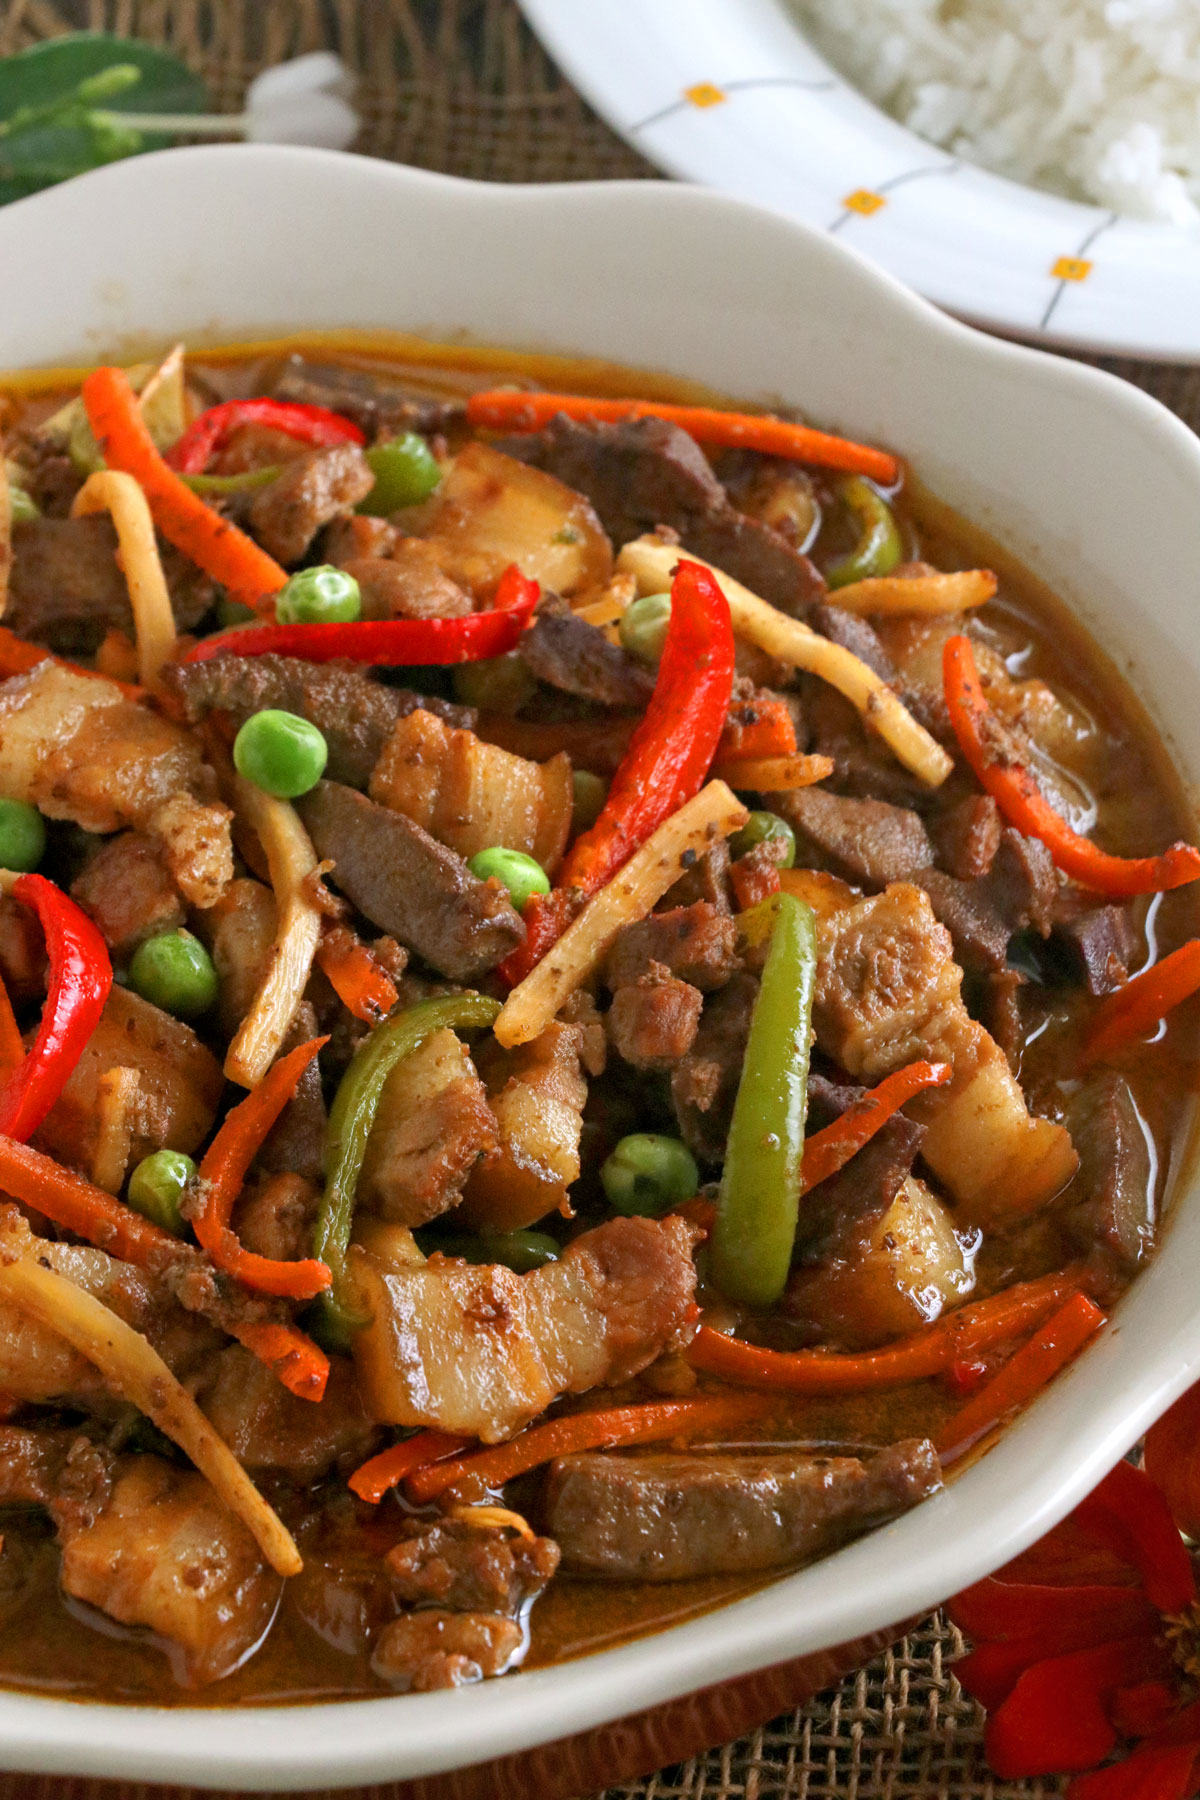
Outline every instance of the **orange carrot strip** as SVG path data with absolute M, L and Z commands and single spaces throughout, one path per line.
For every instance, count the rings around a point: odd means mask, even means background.
M 398 998 L 395 986 L 371 952 L 347 926 L 336 924 L 326 927 L 314 958 L 342 1002 L 355 1017 L 375 1026 L 390 1013 Z
M 937 1440 L 938 1453 L 945 1458 L 960 1454 L 987 1431 L 1032 1399 L 1106 1321 L 1106 1314 L 1085 1295 L 1077 1292 L 1048 1320 L 944 1426 Z
M 685 1354 L 692 1366 L 736 1384 L 817 1395 L 873 1390 L 903 1384 L 943 1373 L 956 1359 L 1007 1340 L 1041 1320 L 1074 1287 L 1074 1277 L 1066 1274 L 1019 1284 L 975 1306 L 963 1308 L 887 1347 L 860 1354 L 814 1351 L 790 1353 L 768 1350 L 702 1326 Z
M 454 1460 L 418 1470 L 407 1479 L 406 1491 L 415 1504 L 429 1501 L 467 1477 L 479 1478 L 492 1490 L 558 1456 L 583 1450 L 652 1441 L 730 1427 L 735 1428 L 771 1409 L 769 1403 L 748 1404 L 745 1394 L 602 1409 L 564 1416 L 527 1429 L 512 1440 Z
M 1178 841 L 1159 856 L 1131 859 L 1110 855 L 1076 832 L 1044 798 L 1031 774 L 1005 749 L 980 683 L 969 638 L 960 634 L 948 639 L 943 650 L 943 678 L 948 713 L 962 753 L 985 790 L 990 793 L 1009 822 L 1026 835 L 1037 837 L 1046 845 L 1056 865 L 1081 885 L 1117 898 L 1165 891 L 1200 879 L 1200 849 Z
M 265 1137 L 296 1090 L 304 1070 L 329 1038 L 311 1040 L 278 1060 L 257 1087 L 227 1115 L 203 1159 L 198 1172 L 199 1202 L 190 1218 L 197 1237 L 216 1265 L 252 1290 L 299 1300 L 310 1299 L 330 1286 L 333 1277 L 327 1265 L 315 1259 L 287 1262 L 246 1251 L 228 1224 L 248 1167 Z
M 233 597 L 270 616 L 273 612 L 272 597 L 287 581 L 286 571 L 236 526 L 204 503 L 164 461 L 148 432 L 126 374 L 115 366 L 94 369 L 83 382 L 82 396 L 89 423 L 108 467 L 129 473 L 141 484 L 157 527 L 167 539 L 229 591 Z
M 771 757 L 740 757 L 715 763 L 711 772 L 713 777 L 724 781 L 736 790 L 752 790 L 762 792 L 789 791 L 807 787 L 823 780 L 833 773 L 834 763 L 829 757 L 819 754 L 808 755 L 794 754 Z
M 11 1070 L 19 1067 L 25 1057 L 25 1047 L 17 1024 L 7 986 L 0 976 L 0 1069 Z
M 6 627 L 0 626 L 0 680 L 28 672 L 44 662 L 51 661 L 73 674 L 93 679 L 111 681 L 131 698 L 142 698 L 146 690 L 136 684 L 117 680 L 98 669 L 90 669 L 68 660 L 53 656 L 45 650 L 28 642 Z
M 750 698 L 732 703 L 718 746 L 715 759 L 718 763 L 740 759 L 785 757 L 795 755 L 798 749 L 793 716 L 785 700 L 768 689 L 756 688 Z
M 953 1071 L 950 1064 L 916 1061 L 888 1076 L 827 1127 L 806 1139 L 801 1170 L 802 1193 L 839 1171 L 883 1126 L 915 1094 L 928 1088 L 942 1085 L 951 1078 Z
M 863 474 L 889 486 L 897 480 L 901 469 L 896 458 L 889 453 L 769 415 L 751 415 L 704 407 L 504 389 L 478 391 L 467 400 L 467 418 L 472 427 L 532 432 L 543 428 L 557 413 L 584 422 L 613 423 L 631 419 L 658 418 L 680 426 L 699 442 L 727 448 L 744 448 L 846 472 Z
M 1193 939 L 1107 996 L 1098 1008 L 1089 1026 L 1085 1046 L 1088 1061 L 1105 1060 L 1145 1033 L 1175 1007 L 1200 990 L 1200 939 Z
M 473 1440 L 462 1436 L 427 1428 L 392 1446 L 365 1462 L 350 1476 L 348 1485 L 359 1498 L 372 1504 L 378 1504 L 386 1493 L 407 1476 L 448 1457 L 457 1455 L 468 1447 Z
M 316 1344 L 295 1326 L 275 1321 L 249 1321 L 230 1324 L 228 1328 L 233 1336 L 255 1355 L 291 1393 L 300 1398 L 316 1403 L 322 1401 L 330 1370 L 328 1358 Z

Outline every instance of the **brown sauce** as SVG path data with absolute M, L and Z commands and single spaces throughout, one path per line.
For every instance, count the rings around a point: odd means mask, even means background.
M 1115 666 L 1045 585 L 996 545 L 911 483 L 897 503 L 912 552 L 943 568 L 991 566 L 1002 576 L 999 594 L 985 611 L 990 640 L 1020 677 L 1038 676 L 1069 701 L 1081 721 L 1081 761 L 1101 843 L 1119 854 L 1141 855 L 1194 832 L 1193 809 L 1145 710 Z M 307 1624 L 287 1591 L 265 1643 L 239 1672 L 210 1688 L 188 1692 L 175 1685 L 160 1649 L 61 1596 L 53 1532 L 39 1515 L 11 1513 L 2 1520 L 4 1552 L 0 1562 L 0 1685 L 61 1697 L 175 1705 L 221 1706 L 365 1697 L 392 1691 L 371 1672 L 367 1656 L 339 1651 Z M 253 393 L 263 360 L 293 349 L 398 375 L 417 392 L 452 398 L 505 379 L 558 388 L 691 402 L 714 397 L 697 385 L 590 361 L 423 344 L 416 340 L 327 333 L 189 355 L 189 368 L 219 398 Z M 527 1667 L 543 1666 L 679 1623 L 758 1588 L 765 1578 L 719 1578 L 658 1585 L 601 1582 L 558 1576 L 534 1608 Z M 1186 1157 L 1197 1083 L 1197 1044 L 1191 1020 L 1172 1018 L 1154 1047 L 1133 1049 L 1120 1061 L 1156 1150 L 1155 1182 L 1159 1207 Z M 809 1444 L 878 1443 L 935 1431 L 957 1402 L 930 1382 L 879 1394 L 793 1402 L 780 1432 L 785 1439 Z M 1040 1099 L 1072 1090 L 1078 1038 L 1073 1006 L 1055 991 L 1027 1034 L 1018 1069 L 1024 1085 Z M 1070 1253 L 1055 1223 L 1039 1222 L 983 1251 L 981 1291 L 1061 1266 Z M 1146 962 L 1165 954 L 1198 931 L 1197 903 L 1190 889 L 1140 905 Z M 80 371 L 60 370 L 9 378 L 7 422 L 37 423 L 77 390 Z M 373 1522 L 372 1535 L 386 1542 L 400 1522 L 399 1504 L 388 1499 Z

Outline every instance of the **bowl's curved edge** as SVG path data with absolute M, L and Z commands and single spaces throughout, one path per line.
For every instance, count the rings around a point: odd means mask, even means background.
M 1099 1384 L 1097 1405 L 1072 1470 L 1058 1469 L 1061 1403 L 1088 1368 L 1112 1365 L 1122 1321 L 978 1467 L 926 1506 L 822 1565 L 838 1593 L 836 1633 L 794 1613 L 789 1598 L 814 1572 L 788 1578 L 708 1619 L 570 1664 L 460 1694 L 295 1709 L 249 1708 L 221 1712 L 80 1706 L 24 1697 L 18 1719 L 11 1694 L 0 1696 L 0 1753 L 8 1767 L 170 1780 L 202 1773 L 208 1784 L 282 1788 L 424 1775 L 460 1763 L 481 1744 L 495 1758 L 665 1702 L 694 1690 L 819 1648 L 877 1630 L 884 1620 L 917 1614 L 1025 1547 L 1066 1512 L 1200 1369 L 1200 1320 L 1188 1319 L 1171 1352 L 1142 1370 L 1121 1404 Z M 941 314 L 853 252 L 765 208 L 706 191 L 640 182 L 551 188 L 495 188 L 318 151 L 226 148 L 166 151 L 108 168 L 0 212 L 0 271 L 7 243 L 31 229 L 67 229 L 79 208 L 166 199 L 178 170 L 219 198 L 237 157 L 246 183 L 260 170 L 302 175 L 328 198 L 353 194 L 456 208 L 502 210 L 511 221 L 644 213 L 649 223 L 675 212 L 688 230 L 716 231 L 736 220 L 738 231 L 782 251 L 787 240 L 873 300 L 898 335 L 902 324 L 955 356 L 1050 392 L 1115 411 L 1134 437 L 1200 500 L 1200 446 L 1182 424 L 1151 399 L 1103 372 L 979 334 Z M 1024 1484 L 1020 1498 L 996 1507 L 993 1528 L 981 1530 L 975 1495 L 1003 1485 L 1005 1477 Z M 949 1541 L 959 1549 L 949 1579 L 941 1559 Z M 283 1743 L 269 1728 L 288 1719 Z M 1156 1283 L 1154 1268 L 1138 1286 Z

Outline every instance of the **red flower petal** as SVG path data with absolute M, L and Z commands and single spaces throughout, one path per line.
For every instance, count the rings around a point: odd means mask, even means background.
M 1111 1720 L 1122 1738 L 1141 1739 L 1160 1729 L 1174 1717 L 1178 1704 L 1177 1690 L 1170 1682 L 1152 1681 L 1117 1691 L 1109 1708 Z
M 1163 1494 L 1179 1529 L 1194 1537 L 1200 1533 L 1200 1456 L 1196 1453 L 1200 1442 L 1200 1383 L 1182 1396 L 1147 1432 L 1144 1447 L 1144 1471 Z
M 1143 1472 L 1121 1461 L 1077 1508 L 1073 1516 L 1077 1524 L 1139 1570 L 1148 1596 L 1162 1612 L 1181 1612 L 1196 1599 L 1196 1582 L 1190 1558 L 1162 1493 Z
M 974 1640 L 1010 1639 L 1038 1634 L 1043 1644 L 1037 1659 L 1144 1631 L 1153 1632 L 1158 1624 L 1158 1613 L 1141 1590 L 1099 1585 L 1064 1587 L 1018 1583 L 990 1577 L 961 1592 L 947 1604 L 948 1613 L 961 1630 Z
M 1067 1800 L 1186 1800 L 1194 1791 L 1195 1765 L 1200 1745 L 1193 1743 L 1166 1749 L 1140 1750 L 1128 1758 L 1107 1768 L 1078 1776 L 1067 1788 Z
M 1153 1679 L 1166 1679 L 1172 1671 L 1171 1658 L 1163 1643 L 1140 1635 L 1038 1662 L 1021 1674 L 1008 1697 L 989 1720 L 985 1742 L 989 1765 L 1003 1779 L 1088 1769 L 1103 1761 L 1116 1744 L 1116 1732 L 1107 1714 L 1107 1702 L 1115 1690 Z M 1013 1647 L 994 1645 L 985 1651 Z

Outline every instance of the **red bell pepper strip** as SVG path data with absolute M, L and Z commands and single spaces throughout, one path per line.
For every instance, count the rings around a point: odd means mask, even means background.
M 36 911 L 45 936 L 49 965 L 48 995 L 37 1035 L 28 1055 L 8 1077 L 0 1093 L 0 1133 L 21 1142 L 27 1141 L 56 1102 L 98 1023 L 112 985 L 112 969 L 107 947 L 95 925 L 68 896 L 41 875 L 28 873 L 20 875 L 13 888 L 14 897 Z
M 509 389 L 477 391 L 467 400 L 467 420 L 473 427 L 533 432 L 544 427 L 557 413 L 584 422 L 610 423 L 642 418 L 658 418 L 679 426 L 700 442 L 728 448 L 742 448 L 868 476 L 889 486 L 899 478 L 900 468 L 894 455 L 769 415 L 751 415 L 711 408 L 621 399 L 610 399 Z
M 516 566 L 511 564 L 499 581 L 492 609 L 457 618 L 399 619 L 342 623 L 245 626 L 203 638 L 182 659 L 189 664 L 224 654 L 246 656 L 273 653 L 320 663 L 343 658 L 370 666 L 422 666 L 447 665 L 499 657 L 515 647 L 541 592 L 537 582 L 525 577 Z
M 1103 1000 L 1089 1026 L 1085 1043 L 1085 1052 L 1089 1062 L 1108 1059 L 1146 1032 L 1175 1007 L 1200 990 L 1200 939 L 1193 939 L 1132 979 Z
M 1130 859 L 1108 854 L 1073 829 L 1042 795 L 1031 773 L 1012 757 L 984 697 L 969 639 L 961 634 L 948 638 L 943 651 L 944 690 L 949 717 L 963 755 L 983 787 L 994 798 L 1007 820 L 1024 834 L 1044 842 L 1058 868 L 1081 885 L 1116 898 L 1165 891 L 1200 879 L 1200 849 L 1178 841 L 1159 856 Z
M 316 405 L 281 402 L 264 398 L 225 401 L 202 412 L 164 456 L 168 465 L 181 474 L 201 474 L 234 432 L 247 424 L 267 427 L 313 447 L 328 447 L 347 443 L 361 445 L 366 441 L 362 430 L 345 417 Z
M 677 566 L 671 589 L 671 613 L 654 691 L 615 773 L 603 808 L 595 823 L 576 839 L 559 871 L 553 893 L 534 897 L 525 909 L 526 939 L 500 966 L 501 977 L 515 986 L 554 944 L 572 919 L 579 894 L 590 896 L 608 883 L 664 820 L 698 793 L 710 768 L 728 715 L 734 672 L 734 642 L 728 602 L 709 569 L 684 558 Z
M 286 584 L 287 572 L 241 530 L 201 500 L 165 461 L 150 437 L 127 377 L 118 367 L 101 367 L 92 371 L 83 382 L 82 397 L 90 426 L 108 467 L 131 474 L 141 485 L 157 528 L 165 537 L 237 599 L 260 611 L 272 611 L 274 595 Z

